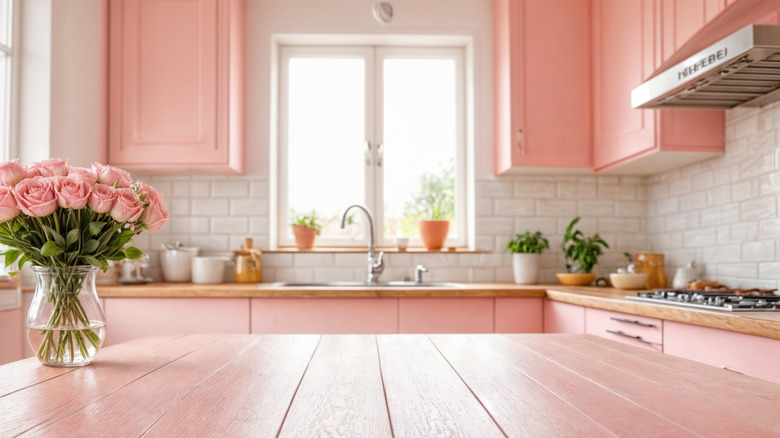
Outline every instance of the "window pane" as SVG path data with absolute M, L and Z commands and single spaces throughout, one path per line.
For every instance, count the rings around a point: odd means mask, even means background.
M 12 0 L 0 0 L 0 43 L 9 47 L 12 45 L 11 37 L 12 35 Z
M 11 76 L 10 72 L 11 56 L 0 51 L 0 159 L 5 159 L 9 146 L 10 132 L 10 116 L 9 109 L 10 101 L 9 96 Z
M 417 234 L 417 219 L 451 219 L 450 237 L 457 237 L 454 215 L 455 190 L 454 185 L 456 146 L 456 65 L 453 59 L 385 59 L 383 68 L 384 82 L 383 98 L 384 138 L 384 230 L 386 238 L 400 234 L 412 236 Z
M 365 63 L 363 59 L 347 58 L 291 58 L 289 62 L 288 157 L 288 201 L 290 209 L 300 213 L 316 210 L 323 228 L 321 238 L 344 237 L 338 223 L 345 208 L 354 203 L 363 203 L 365 198 L 365 171 L 364 158 L 365 138 Z

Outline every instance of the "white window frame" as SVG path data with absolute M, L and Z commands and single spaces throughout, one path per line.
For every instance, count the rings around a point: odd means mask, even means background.
M 297 43 L 291 44 L 279 44 L 274 52 L 274 60 L 277 67 L 272 83 L 276 84 L 272 93 L 272 112 L 277 119 L 272 119 L 271 178 L 271 248 L 294 246 L 294 240 L 289 232 L 286 171 L 289 158 L 287 154 L 287 117 L 288 69 L 290 57 L 312 56 L 361 57 L 366 60 L 366 132 L 367 158 L 371 164 L 365 168 L 366 199 L 354 201 L 366 205 L 373 214 L 377 246 L 395 246 L 393 239 L 384 237 L 384 213 L 379 201 L 383 190 L 383 168 L 377 165 L 383 142 L 382 125 L 382 88 L 374 84 L 381 84 L 384 59 L 417 57 L 431 59 L 436 58 L 453 59 L 456 64 L 456 124 L 455 181 L 456 199 L 454 224 L 458 231 L 458 237 L 448 236 L 446 247 L 466 247 L 469 243 L 470 230 L 467 192 L 470 188 L 467 179 L 470 175 L 466 161 L 472 157 L 467 153 L 468 137 L 473 131 L 468 125 L 470 121 L 467 103 L 470 95 L 466 80 L 468 73 L 466 64 L 467 54 L 467 45 L 456 44 L 423 46 L 371 44 L 351 45 L 310 45 Z M 358 239 L 328 239 L 318 236 L 317 247 L 364 247 L 369 243 L 364 229 Z M 410 236 L 410 246 L 422 247 L 419 236 Z
M 6 119 L 0 120 L 1 127 L 0 130 L 6 136 L 0 136 L 0 159 L 6 161 L 18 155 L 16 143 L 18 110 L 18 89 L 19 67 L 19 38 L 21 34 L 19 27 L 21 13 L 20 3 L 16 0 L 8 0 L 11 8 L 10 31 L 11 46 L 0 43 L 0 51 L 5 53 L 9 60 L 6 75 L 8 82 L 0 85 L 5 87 L 5 99 L 0 104 L 4 106 L 7 115 Z

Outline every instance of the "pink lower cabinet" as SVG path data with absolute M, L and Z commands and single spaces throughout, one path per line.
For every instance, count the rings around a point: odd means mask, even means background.
M 227 333 L 249 333 L 250 310 L 249 312 L 249 298 L 118 298 L 106 297 L 103 304 L 106 317 L 106 340 L 104 345 L 110 345 L 153 334 Z
M 561 302 L 548 300 L 544 300 L 543 325 L 544 333 L 558 333 L 581 334 L 585 333 L 585 308 L 582 306 Z
M 586 333 L 623 343 L 661 352 L 663 348 L 663 321 L 658 319 L 592 308 L 585 308 L 585 325 Z
M 497 333 L 542 333 L 542 328 L 543 298 L 495 298 L 495 316 L 494 331 Z
M 0 365 L 22 359 L 24 356 L 24 345 L 26 341 L 25 316 L 20 306 L 14 309 L 4 310 L 0 311 L 0 332 L 3 336 L 0 336 Z
M 494 333 L 494 298 L 399 298 L 398 321 L 399 333 Z
M 251 333 L 304 334 L 308 333 L 321 334 L 380 334 L 397 333 L 398 300 L 394 298 L 313 298 L 252 298 L 251 303 Z
M 780 383 L 780 374 L 777 369 L 780 362 L 780 340 L 675 322 L 665 321 L 664 326 L 664 352 L 670 354 L 771 381 Z

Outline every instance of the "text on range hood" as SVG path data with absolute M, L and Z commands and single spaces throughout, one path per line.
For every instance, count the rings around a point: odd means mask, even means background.
M 749 25 L 650 79 L 632 91 L 631 100 L 633 108 L 682 108 L 727 109 L 742 105 L 747 106 L 761 106 L 780 99 L 780 26 L 764 25 Z

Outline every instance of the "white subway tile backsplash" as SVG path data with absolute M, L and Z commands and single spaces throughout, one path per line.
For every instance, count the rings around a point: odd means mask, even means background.
M 191 205 L 191 214 L 195 216 L 227 216 L 230 214 L 229 207 L 229 200 L 225 198 L 193 198 Z
M 511 199 L 513 200 L 497 199 L 494 204 L 494 214 L 497 216 L 532 216 L 535 212 L 535 204 L 533 200 Z
M 247 234 L 249 229 L 248 224 L 248 219 L 244 217 L 216 217 L 211 220 L 211 233 L 215 234 L 226 233 L 228 232 L 232 234 Z
M 762 241 L 744 242 L 741 249 L 742 261 L 751 262 L 759 262 L 767 260 L 774 260 L 776 255 L 775 246 L 775 240 L 764 240 Z
M 249 182 L 240 180 L 229 180 L 225 181 L 215 181 L 211 183 L 211 197 L 237 198 L 246 198 L 249 194 Z
M 536 200 L 536 208 L 537 214 L 545 216 L 561 216 L 574 218 L 577 213 L 577 203 L 573 200 Z
M 293 255 L 293 266 L 304 268 L 310 267 L 312 268 L 326 266 L 334 266 L 334 254 L 328 253 L 297 253 Z
M 615 213 L 616 203 L 613 201 L 581 201 L 577 203 L 577 214 L 582 217 L 592 216 L 595 217 L 610 217 L 615 216 L 616 212 Z

